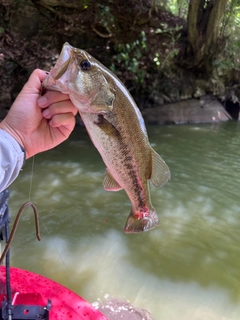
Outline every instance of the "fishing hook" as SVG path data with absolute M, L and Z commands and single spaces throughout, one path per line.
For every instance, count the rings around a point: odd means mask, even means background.
M 11 233 L 7 242 L 4 250 L 1 256 L 0 261 L 0 265 L 1 265 L 7 253 L 12 242 L 22 213 L 26 207 L 31 206 L 33 209 L 34 214 L 35 218 L 36 236 L 39 242 L 41 239 L 39 225 L 38 214 L 36 206 L 30 201 L 27 202 L 25 202 L 21 207 L 18 212 L 13 225 Z

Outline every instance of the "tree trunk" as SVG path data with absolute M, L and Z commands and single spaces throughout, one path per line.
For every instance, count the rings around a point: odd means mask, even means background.
M 219 54 L 223 46 L 220 46 L 219 39 L 221 24 L 227 4 L 227 0 L 190 0 L 189 5 L 187 22 L 188 24 L 188 51 L 193 57 L 193 66 L 200 68 L 205 67 L 207 72 L 211 70 L 211 63 L 218 53 Z

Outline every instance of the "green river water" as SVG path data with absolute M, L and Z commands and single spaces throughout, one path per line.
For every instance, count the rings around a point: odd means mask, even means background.
M 105 167 L 97 151 L 92 145 L 84 128 L 77 127 L 69 140 L 53 150 L 46 152 L 28 160 L 18 178 L 10 188 L 10 210 L 13 219 L 22 204 L 30 199 L 37 205 L 39 213 L 42 241 L 38 242 L 35 236 L 34 221 L 31 209 L 27 209 L 21 220 L 11 248 L 11 265 L 38 273 L 54 280 L 69 288 L 91 302 L 103 301 L 107 297 L 127 300 L 136 307 L 147 309 L 155 320 L 240 320 L 240 197 L 239 193 L 240 175 L 240 126 L 236 121 L 222 124 L 151 126 L 147 128 L 152 146 L 164 159 L 170 168 L 172 177 L 168 184 L 159 189 L 151 188 L 153 205 L 158 213 L 161 223 L 159 227 L 149 232 L 132 235 L 123 233 L 123 229 L 130 210 L 130 203 L 124 191 L 116 192 L 108 192 L 101 188 L 105 172 Z

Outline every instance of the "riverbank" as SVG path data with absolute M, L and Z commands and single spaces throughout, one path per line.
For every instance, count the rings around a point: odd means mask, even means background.
M 186 19 L 175 16 L 162 7 L 153 8 L 150 1 L 143 1 L 140 9 L 134 1 L 130 10 L 120 1 L 107 1 L 103 4 L 77 1 L 58 1 L 42 0 L 37 2 L 4 0 L 0 2 L 0 65 L 1 70 L 0 85 L 1 89 L 0 102 L 0 119 L 5 116 L 17 95 L 33 70 L 37 68 L 50 70 L 55 63 L 64 42 L 68 42 L 74 46 L 86 50 L 114 72 L 123 82 L 131 93 L 144 116 L 147 123 L 152 123 L 157 116 L 157 123 L 177 123 L 223 121 L 232 118 L 238 120 L 240 92 L 239 88 L 240 74 L 238 68 L 229 70 L 222 64 L 215 69 L 212 76 L 188 66 L 184 66 L 186 47 Z M 203 108 L 201 104 L 202 96 L 213 95 L 222 106 Z M 232 104 L 230 110 L 227 104 Z

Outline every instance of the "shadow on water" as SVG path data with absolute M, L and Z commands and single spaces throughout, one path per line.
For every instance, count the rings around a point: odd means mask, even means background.
M 240 232 L 239 186 L 240 176 L 239 156 L 240 127 L 237 123 L 232 122 L 223 124 L 174 126 L 153 126 L 148 128 L 150 140 L 153 146 L 163 157 L 171 169 L 172 177 L 170 183 L 159 189 L 151 188 L 153 204 L 159 215 L 161 223 L 160 227 L 149 232 L 136 235 L 125 235 L 123 229 L 130 210 L 129 200 L 123 191 L 113 193 L 104 191 L 102 187 L 105 168 L 99 156 L 82 128 L 77 128 L 69 140 L 54 150 L 35 156 L 33 171 L 32 161 L 28 160 L 21 174 L 11 187 L 10 207 L 13 216 L 18 210 L 21 204 L 30 198 L 37 205 L 41 219 L 42 242 L 38 243 L 35 239 L 32 216 L 25 213 L 12 248 L 12 259 L 14 266 L 30 270 L 42 274 L 59 282 L 91 301 L 95 300 L 107 293 L 115 297 L 128 299 L 137 306 L 151 311 L 156 319 L 177 320 L 180 311 L 184 319 L 203 319 L 232 320 L 239 319 L 240 313 L 239 303 L 240 293 Z M 30 192 L 30 182 L 32 178 L 33 182 Z

